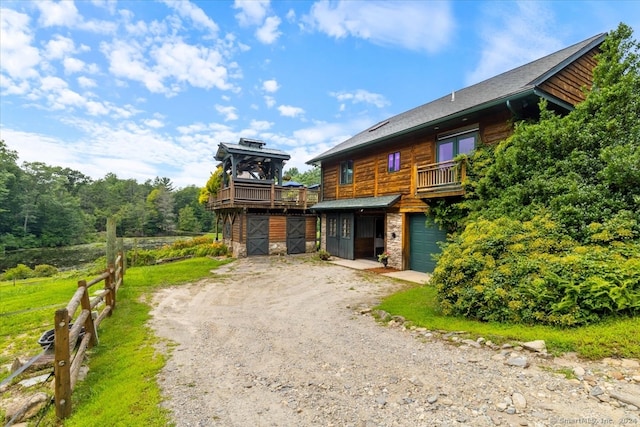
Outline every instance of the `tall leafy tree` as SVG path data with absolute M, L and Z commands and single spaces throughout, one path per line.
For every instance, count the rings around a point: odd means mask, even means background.
M 622 24 L 606 38 L 594 72 L 594 84 L 585 101 L 563 118 L 544 110 L 539 123 L 522 123 L 517 125 L 513 136 L 492 149 L 481 150 L 472 157 L 468 197 L 461 205 L 469 214 L 462 232 L 443 250 L 431 282 L 438 287 L 443 309 L 447 312 L 491 321 L 540 322 L 567 325 L 589 323 L 611 314 L 640 314 L 640 185 L 640 79 L 639 44 L 632 39 L 632 30 Z

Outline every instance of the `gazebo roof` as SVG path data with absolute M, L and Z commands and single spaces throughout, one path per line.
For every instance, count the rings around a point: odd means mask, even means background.
M 264 162 L 271 160 L 290 160 L 290 155 L 285 152 L 280 150 L 264 148 L 265 142 L 258 140 L 254 140 L 246 138 L 240 138 L 239 143 L 236 144 L 232 143 L 220 142 L 215 156 L 215 160 L 222 161 L 232 156 L 241 161 L 251 160 Z

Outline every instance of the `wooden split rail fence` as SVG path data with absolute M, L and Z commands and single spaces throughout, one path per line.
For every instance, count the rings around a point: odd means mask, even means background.
M 55 312 L 54 343 L 54 398 L 56 410 L 56 416 L 61 419 L 69 417 L 72 409 L 71 400 L 72 391 L 75 387 L 87 349 L 98 344 L 97 328 L 106 317 L 111 316 L 116 306 L 116 297 L 118 289 L 122 286 L 125 272 L 124 254 L 120 251 L 116 258 L 115 265 L 110 265 L 104 273 L 90 281 L 82 280 L 78 281 L 78 288 L 66 307 Z M 93 297 L 89 297 L 89 288 L 104 281 L 104 288 Z M 92 314 L 104 301 L 104 306 L 101 311 L 96 311 L 96 317 Z M 80 308 L 78 316 L 74 319 L 76 312 Z

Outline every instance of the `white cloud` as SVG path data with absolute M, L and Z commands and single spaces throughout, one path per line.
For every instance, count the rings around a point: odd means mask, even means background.
M 282 116 L 289 117 L 296 117 L 301 115 L 304 114 L 304 110 L 302 108 L 286 105 L 282 105 L 278 107 L 278 110 Z
M 267 80 L 263 82 L 263 90 L 267 92 L 272 93 L 276 92 L 280 87 L 278 83 L 275 79 L 270 79 L 272 80 Z
M 329 95 L 335 97 L 338 101 L 342 102 L 346 101 L 350 101 L 354 104 L 361 103 L 371 104 L 379 108 L 382 108 L 391 104 L 383 95 L 369 92 L 365 90 L 360 89 L 353 92 L 334 92 Z
M 194 25 L 198 28 L 203 28 L 209 30 L 212 35 L 215 35 L 219 29 L 217 24 L 210 18 L 206 14 L 203 10 L 189 1 L 179 0 L 165 0 L 165 4 L 175 10 L 182 17 L 189 18 Z
M 115 14 L 116 10 L 117 2 L 117 0 L 91 0 L 91 3 L 98 7 L 101 7 L 107 10 L 112 14 Z
M 183 42 L 166 42 L 161 47 L 152 50 L 151 55 L 157 62 L 157 67 L 161 75 L 175 78 L 180 82 L 188 82 L 191 86 L 209 89 L 213 87 L 223 90 L 231 89 L 233 87 L 227 81 L 227 71 L 225 67 L 221 65 L 222 59 L 220 53 L 214 50 L 204 47 L 189 45 Z
M 44 0 L 35 3 L 40 11 L 39 24 L 45 27 L 52 27 L 57 26 L 81 29 L 97 33 L 111 33 L 115 31 L 116 27 L 114 23 L 107 21 L 97 21 L 93 20 L 85 21 L 78 11 L 73 0 L 68 0 L 56 2 L 49 0 Z
M 142 47 L 136 41 L 132 40 L 125 41 L 117 40 L 110 44 L 105 42 L 101 43 L 100 48 L 109 61 L 110 66 L 109 71 L 117 77 L 125 78 L 143 83 L 148 90 L 154 93 L 161 93 L 166 91 L 162 81 L 162 77 L 146 64 L 145 54 Z
M 563 44 L 553 36 L 558 33 L 553 17 L 548 9 L 549 5 L 542 2 L 521 1 L 514 4 L 505 2 L 501 8 L 492 7 L 486 10 L 482 20 L 485 26 L 482 32 L 482 51 L 477 67 L 467 75 L 465 80 L 467 85 L 473 84 L 546 55 L 560 48 Z
M 265 96 L 264 98 L 266 106 L 269 108 L 271 108 L 275 106 L 276 102 L 275 98 L 270 96 Z
M 232 106 L 229 106 L 215 105 L 215 108 L 217 112 L 224 116 L 224 120 L 227 121 L 231 121 L 239 119 L 236 111 L 236 108 Z
M 59 26 L 73 27 L 82 20 L 73 1 L 65 1 L 55 2 L 50 0 L 46 0 L 35 3 L 40 11 L 39 23 L 44 27 Z
M 288 22 L 292 23 L 296 21 L 296 13 L 294 9 L 291 9 L 287 12 L 286 17 Z
M 76 58 L 65 58 L 63 62 L 65 73 L 71 74 L 72 73 L 76 73 L 82 71 L 85 67 L 86 64 L 83 61 Z
M 270 0 L 235 0 L 233 8 L 241 10 L 235 16 L 239 24 L 244 27 L 255 26 L 260 27 L 256 30 L 255 34 L 258 41 L 264 44 L 271 44 L 275 42 L 282 33 L 278 29 L 282 21 L 277 15 L 266 17 L 270 9 Z
M 49 40 L 46 44 L 43 54 L 44 57 L 51 60 L 56 59 L 61 59 L 65 57 L 70 54 L 74 53 L 75 49 L 75 45 L 73 40 L 69 38 L 60 35 L 56 35 L 53 39 Z
M 309 26 L 336 38 L 343 38 L 349 36 L 364 39 L 381 46 L 400 46 L 406 49 L 433 53 L 443 50 L 454 35 L 454 17 L 449 2 L 407 1 L 348 1 L 342 0 L 335 2 L 321 0 L 312 6 L 310 14 L 302 18 Z
M 27 15 L 8 9 L 3 9 L 0 10 L 0 42 L 0 71 L 5 72 L 11 77 L 22 80 L 28 78 L 35 77 L 39 74 L 34 67 L 40 62 L 40 57 L 38 49 L 31 45 L 33 38 L 33 34 L 29 24 L 30 19 Z
M 86 111 L 88 115 L 95 116 L 100 116 L 105 115 L 109 113 L 109 109 L 105 105 L 100 102 L 94 101 L 87 101 L 85 104 Z
M 215 87 L 221 90 L 233 90 L 234 86 L 227 81 L 227 69 L 222 62 L 222 55 L 215 50 L 200 46 L 189 45 L 179 40 L 166 40 L 161 44 L 148 48 L 133 40 L 118 40 L 110 44 L 103 42 L 100 50 L 108 57 L 110 65 L 109 70 L 117 77 L 125 78 L 142 83 L 151 92 L 173 95 L 182 90 L 180 85 L 186 83 L 194 87 L 209 89 Z
M 250 124 L 251 129 L 258 131 L 265 131 L 271 128 L 272 128 L 273 124 L 272 122 L 266 121 L 252 120 Z
M 233 7 L 235 9 L 240 9 L 239 13 L 235 15 L 240 25 L 245 26 L 258 25 L 262 24 L 263 20 L 266 15 L 269 8 L 270 2 L 269 0 L 235 0 Z
M 161 128 L 165 126 L 164 123 L 157 119 L 148 119 L 143 121 L 143 123 L 147 126 L 153 128 Z
M 87 88 L 96 87 L 97 85 L 95 81 L 95 80 L 89 78 L 84 76 L 81 76 L 77 78 L 78 84 L 83 88 Z
M 4 74 L 0 73 L 0 89 L 2 89 L 0 95 L 23 95 L 27 94 L 30 89 L 30 84 L 26 81 L 17 82 L 12 79 Z
M 256 36 L 259 41 L 264 44 L 273 44 L 282 33 L 283 32 L 278 31 L 278 28 L 281 22 L 280 18 L 276 16 L 272 16 L 267 18 L 262 26 L 256 32 Z

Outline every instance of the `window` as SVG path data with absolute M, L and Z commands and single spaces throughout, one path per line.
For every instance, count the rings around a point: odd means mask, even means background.
M 341 237 L 342 238 L 347 238 L 347 239 L 351 237 L 351 219 L 349 218 L 342 218 Z
M 394 172 L 400 170 L 400 152 L 396 152 L 394 153 L 390 153 L 388 156 L 388 172 Z
M 328 229 L 327 233 L 329 237 L 336 237 L 337 235 L 337 218 L 331 217 L 332 218 L 328 218 Z
M 353 184 L 353 163 L 352 159 L 347 161 L 341 162 L 340 167 L 340 184 Z
M 437 142 L 437 163 L 453 160 L 457 155 L 471 153 L 475 148 L 477 137 L 477 132 L 467 133 L 469 132 L 450 136 L 442 139 Z

